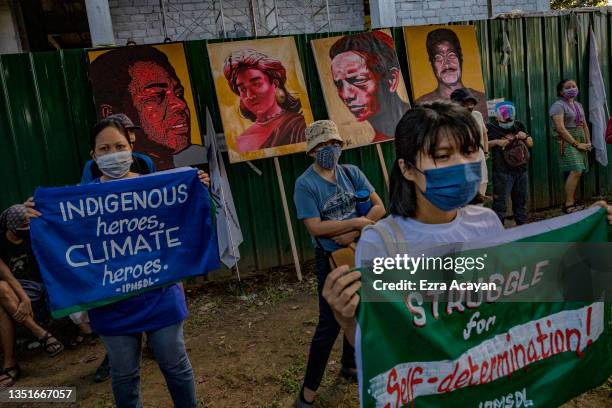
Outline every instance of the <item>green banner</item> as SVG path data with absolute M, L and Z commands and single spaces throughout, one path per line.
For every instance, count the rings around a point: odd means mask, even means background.
M 500 300 L 488 303 L 429 301 L 406 292 L 400 302 L 397 293 L 381 292 L 382 296 L 388 296 L 388 301 L 362 301 L 359 308 L 356 350 L 358 358 L 361 405 L 367 407 L 468 407 L 483 408 L 556 407 L 605 381 L 612 373 L 612 304 L 601 302 L 515 302 Z M 565 242 L 609 243 L 605 210 L 590 209 L 586 211 L 507 230 L 502 237 L 495 237 L 496 245 L 501 246 L 517 242 L 542 243 Z M 512 257 L 504 261 L 503 269 L 508 271 L 518 270 L 530 260 L 523 257 Z M 499 273 L 499 268 L 491 269 L 488 273 Z M 364 278 L 364 286 L 371 280 Z

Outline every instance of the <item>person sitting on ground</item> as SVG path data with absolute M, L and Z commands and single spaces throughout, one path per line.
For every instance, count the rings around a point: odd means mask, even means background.
M 141 175 L 153 173 L 156 171 L 153 161 L 148 155 L 134 151 L 132 152 L 133 160 L 130 170 Z M 139 129 L 126 114 L 118 113 L 107 116 L 108 119 L 115 120 L 121 123 L 128 133 L 130 145 L 133 149 L 136 142 L 136 129 Z M 101 177 L 102 173 L 93 159 L 86 162 L 82 173 L 81 184 L 87 184 L 91 182 L 95 179 Z
M 55 357 L 64 350 L 64 345 L 35 321 L 33 307 L 44 301 L 46 294 L 37 264 L 34 259 L 29 241 L 29 227 L 28 208 L 22 204 L 16 204 L 3 213 L 2 222 L 0 226 L 0 337 L 4 359 L 2 372 L 0 372 L 0 387 L 12 386 L 21 376 L 21 369 L 17 361 L 15 350 L 16 339 L 15 334 L 16 324 L 20 324 L 27 328 L 38 340 L 50 357 Z
M 493 185 L 494 199 L 492 207 L 503 224 L 506 215 L 508 195 L 511 197 L 513 216 L 517 226 L 527 222 L 527 204 L 529 191 L 528 176 L 529 148 L 533 147 L 533 140 L 526 132 L 525 126 L 519 121 L 515 119 L 515 105 L 511 102 L 499 102 L 495 107 L 496 118 L 487 124 L 489 139 L 489 144 L 493 152 Z

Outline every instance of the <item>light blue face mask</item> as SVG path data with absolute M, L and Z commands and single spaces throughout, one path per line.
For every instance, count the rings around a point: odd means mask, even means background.
M 509 129 L 513 127 L 514 125 L 514 120 L 506 122 L 498 122 L 499 126 L 504 129 Z
M 481 181 L 481 161 L 476 162 L 426 170 L 421 172 L 426 177 L 426 189 L 422 192 L 426 199 L 438 208 L 444 211 L 450 211 L 468 204 L 477 194 Z
M 108 177 L 116 179 L 122 177 L 129 172 L 133 159 L 131 151 L 127 150 L 128 151 L 123 151 L 100 156 L 95 159 L 97 165 L 101 172 Z
M 316 154 L 316 162 L 323 168 L 329 170 L 335 168 L 341 155 L 342 150 L 341 146 L 336 144 L 332 144 L 324 147 L 318 150 Z

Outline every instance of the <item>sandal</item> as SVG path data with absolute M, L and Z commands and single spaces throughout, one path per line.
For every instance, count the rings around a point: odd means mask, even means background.
M 13 366 L 6 368 L 0 372 L 0 388 L 13 386 L 18 379 L 20 378 L 21 374 L 21 369 L 18 363 Z
M 50 333 L 46 332 L 43 338 L 39 339 L 41 346 L 47 353 L 50 357 L 54 357 L 64 351 L 64 345 L 60 342 Z
M 94 343 L 98 336 L 94 333 L 92 332 L 88 333 L 84 333 L 80 331 L 79 331 L 78 335 L 66 346 L 70 349 L 75 349 L 82 344 L 90 345 Z
M 562 209 L 563 213 L 568 214 L 574 213 L 578 211 L 584 210 L 586 208 L 582 205 L 578 204 L 575 203 L 571 205 L 563 205 Z

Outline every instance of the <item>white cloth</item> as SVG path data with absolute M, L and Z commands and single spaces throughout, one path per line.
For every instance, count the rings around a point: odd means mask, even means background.
M 606 100 L 605 86 L 602 75 L 598 58 L 598 53 L 595 35 L 591 27 L 590 31 L 589 76 L 589 120 L 592 126 L 591 142 L 595 151 L 596 160 L 603 166 L 607 166 L 608 162 L 606 141 L 605 140 L 605 133 L 607 125 Z
M 210 192 L 216 206 L 215 211 L 217 238 L 220 260 L 229 268 L 236 266 L 240 258 L 239 245 L 243 242 L 243 238 L 236 211 L 231 190 L 226 173 L 222 156 L 216 144 L 216 133 L 212 124 L 212 119 L 207 109 L 206 116 L 207 137 L 208 145 L 208 157 L 210 172 Z
M 480 148 L 479 154 L 479 158 L 481 161 L 481 169 L 482 181 L 480 185 L 479 192 L 480 194 L 485 195 L 486 193 L 488 181 L 488 172 L 484 150 Z M 480 143 L 484 148 L 484 135 L 486 131 L 486 126 L 482 115 L 479 111 L 475 110 L 470 112 L 478 124 L 480 129 Z

